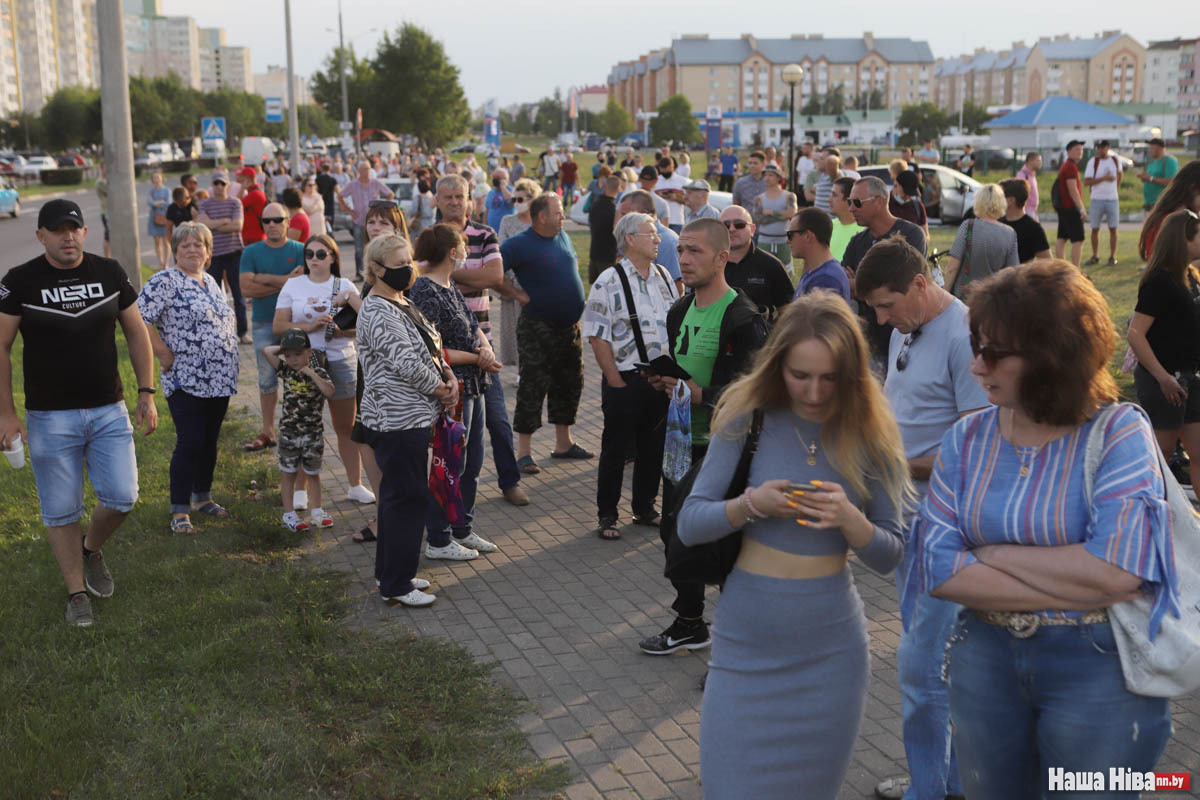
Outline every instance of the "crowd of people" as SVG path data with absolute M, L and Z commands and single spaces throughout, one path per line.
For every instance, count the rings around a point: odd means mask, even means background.
M 1200 162 L 1172 168 L 1152 142 L 1141 245 L 1148 261 L 1128 331 L 1138 404 L 1119 405 L 1093 436 L 1099 412 L 1119 400 L 1109 365 L 1117 337 L 1106 301 L 1074 263 L 1053 257 L 1038 212 L 1034 155 L 1016 178 L 982 187 L 941 268 L 927 259 L 928 215 L 912 170 L 939 157 L 932 143 L 891 163 L 892 183 L 858 175 L 836 148 L 805 147 L 793 182 L 770 149 L 747 154 L 745 175 L 728 147 L 709 164 L 735 201 L 719 213 L 684 155 L 661 150 L 648 165 L 598 152 L 586 201 L 592 237 L 587 291 L 564 220 L 580 178 L 572 154 L 542 153 L 530 177 L 521 163 L 458 164 L 441 154 L 310 166 L 298 179 L 253 167 L 213 173 L 206 197 L 188 175 L 165 206 L 160 175 L 147 202 L 174 261 L 135 292 L 116 261 L 86 252 L 83 212 L 69 199 L 43 204 L 36 233 L 46 252 L 0 279 L 0 446 L 28 441 L 44 522 L 68 592 L 67 622 L 93 624 L 89 594 L 108 598 L 115 587 L 100 548 L 137 501 L 137 465 L 116 362 L 115 325 L 121 323 L 138 383 L 137 425 L 156 428 L 154 359 L 178 437 L 170 468 L 170 531 L 195 533 L 194 516 L 229 517 L 212 492 L 221 426 L 239 377 L 239 342 L 255 349 L 261 428 L 246 449 L 277 448 L 283 525 L 293 531 L 335 524 L 322 507 L 323 409 L 327 405 L 352 500 L 377 504 L 377 518 L 353 538 L 376 545 L 375 578 L 383 601 L 417 607 L 435 603 L 419 559 L 473 560 L 500 548 L 473 527 L 478 483 L 489 442 L 501 493 L 514 506 L 529 503 L 520 479 L 542 471 L 532 446 L 545 416 L 555 433 L 550 459 L 594 459 L 573 437 L 584 386 L 585 340 L 601 374 L 603 429 L 596 476 L 596 537 L 622 540 L 621 485 L 632 463 L 631 523 L 658 528 L 668 551 L 742 537 L 710 628 L 704 617 L 706 577 L 672 572 L 673 621 L 637 644 L 649 656 L 712 647 L 701 717 L 700 766 L 708 798 L 835 797 L 846 774 L 864 710 L 870 671 L 866 622 L 847 557 L 896 580 L 903 625 L 897 660 L 908 774 L 878 784 L 880 798 L 1042 797 L 1047 763 L 1080 772 L 1152 769 L 1171 735 L 1168 701 L 1127 691 L 1107 609 L 1142 593 L 1153 598 L 1156 622 L 1180 606 L 1159 452 L 1200 455 L 1200 201 Z M 1102 147 L 1080 178 L 1074 141 L 1059 176 L 1059 256 L 1082 217 L 1083 186 L 1092 186 L 1093 231 L 1117 218 L 1095 190 L 1113 182 Z M 12 404 L 10 349 L 19 330 L 24 340 L 25 423 Z M 331 232 L 334 204 L 350 215 L 356 252 L 352 277 Z M 406 217 L 381 179 L 394 169 L 417 180 L 414 213 Z M 80 528 L 84 462 L 99 502 L 86 532 Z M 1100 437 L 1094 503 L 1085 494 L 1085 449 Z M 511 425 L 499 374 L 514 363 L 520 377 Z M 431 437 L 436 463 L 454 496 L 429 488 Z M 492 293 L 500 300 L 501 342 L 493 346 Z

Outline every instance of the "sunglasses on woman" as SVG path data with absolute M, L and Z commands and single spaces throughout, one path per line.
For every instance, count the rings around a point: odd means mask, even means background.
M 309 260 L 323 260 L 330 256 L 330 252 L 323 248 L 318 250 L 304 249 L 304 257 Z
M 971 347 L 974 354 L 982 359 L 989 369 L 994 369 L 1000 360 L 1013 356 L 1021 355 L 1023 351 L 1015 350 L 1007 350 L 996 347 L 992 345 L 981 345 L 975 336 L 971 336 Z

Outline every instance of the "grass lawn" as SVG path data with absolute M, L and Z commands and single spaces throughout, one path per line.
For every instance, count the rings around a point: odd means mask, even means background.
M 566 770 L 535 760 L 512 722 L 523 703 L 490 682 L 490 671 L 457 647 L 408 635 L 386 637 L 344 629 L 348 576 L 312 570 L 296 560 L 302 538 L 278 526 L 277 480 L 269 456 L 243 453 L 239 445 L 256 427 L 246 415 L 232 415 L 225 425 L 214 495 L 233 512 L 231 522 L 197 520 L 197 536 L 173 536 L 167 530 L 168 465 L 174 442 L 173 425 L 160 395 L 160 429 L 148 437 L 136 433 L 142 501 L 105 549 L 118 588 L 113 599 L 92 599 L 97 624 L 86 630 L 64 624 L 65 590 L 41 526 L 31 470 L 0 470 L 0 572 L 0 696 L 7 698 L 0 723 L 6 758 L 0 760 L 0 795 L 16 798 L 71 797 L 114 798 L 223 797 L 501 798 L 540 795 L 565 785 Z M 121 339 L 123 378 L 131 408 L 135 384 Z M 19 366 L 14 377 L 18 409 L 23 405 Z M 262 500 L 251 497 L 250 481 L 256 480 Z M 20 364 L 20 339 L 13 360 Z

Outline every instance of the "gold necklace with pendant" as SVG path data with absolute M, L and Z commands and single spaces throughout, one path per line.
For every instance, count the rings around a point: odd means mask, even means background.
M 817 461 L 818 445 L 816 441 L 808 442 L 800 433 L 793 421 L 792 425 L 793 431 L 808 454 L 806 461 L 809 466 L 817 466 Z
M 1013 415 L 1010 410 L 1009 419 L 1010 436 L 1009 440 L 1014 449 L 1020 462 L 1020 465 L 1018 473 L 1020 477 L 1028 477 L 1031 473 L 1031 465 L 1041 450 L 1053 435 L 1053 431 L 1041 442 L 1032 448 L 1032 452 L 1026 457 L 1021 451 L 1031 449 L 1019 446 L 1013 440 L 1015 437 L 1015 429 Z

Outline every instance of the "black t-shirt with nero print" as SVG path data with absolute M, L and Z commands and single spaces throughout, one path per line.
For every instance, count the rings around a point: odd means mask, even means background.
M 9 271 L 0 281 L 0 313 L 20 317 L 19 330 L 23 340 L 23 371 L 26 410 L 58 410 L 101 407 L 123 400 L 123 389 L 118 370 L 115 330 L 119 312 L 136 302 L 136 294 L 119 262 L 86 252 L 79 267 L 61 270 L 51 265 L 44 254 Z

